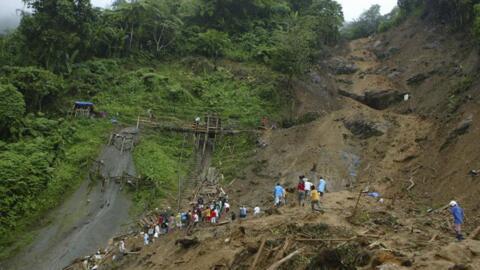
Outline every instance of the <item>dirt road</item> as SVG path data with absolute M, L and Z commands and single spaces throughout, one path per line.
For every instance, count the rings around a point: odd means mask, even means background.
M 102 189 L 102 184 L 98 182 L 92 184 L 87 178 L 78 189 L 57 209 L 50 214 L 51 223 L 37 231 L 36 238 L 32 244 L 10 261 L 4 269 L 12 269 L 21 270 L 25 269 L 50 270 L 62 269 L 77 258 L 95 253 L 98 248 L 106 245 L 109 239 L 127 229 L 127 225 L 130 221 L 129 212 L 131 201 L 127 194 L 122 190 L 120 185 L 112 181 L 106 184 L 104 192 Z M 126 173 L 135 176 L 135 169 L 131 152 L 120 152 L 116 146 L 112 145 L 105 148 L 98 159 L 104 162 L 100 173 L 104 176 L 116 177 Z M 131 129 L 124 129 L 120 134 L 129 134 L 136 137 L 136 131 Z

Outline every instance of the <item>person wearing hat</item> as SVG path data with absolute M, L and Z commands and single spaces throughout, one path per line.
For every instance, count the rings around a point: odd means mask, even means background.
M 460 207 L 456 201 L 452 201 L 449 203 L 450 207 L 450 211 L 453 217 L 454 221 L 454 228 L 456 235 L 457 240 L 463 240 L 464 238 L 461 232 L 461 226 L 464 222 L 464 212 L 462 208 Z

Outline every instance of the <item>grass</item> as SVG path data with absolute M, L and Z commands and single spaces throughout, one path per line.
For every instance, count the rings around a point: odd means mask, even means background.
M 251 164 L 250 157 L 254 156 L 255 140 L 255 136 L 251 134 L 243 134 L 235 136 L 227 136 L 218 141 L 214 154 L 213 163 L 224 175 L 225 179 L 224 180 L 226 184 L 236 179 L 245 179 L 246 177 L 244 169 Z
M 160 205 L 164 199 L 175 201 L 178 190 L 178 181 L 179 177 L 183 178 L 188 175 L 193 150 L 192 146 L 182 134 L 158 133 L 151 132 L 143 137 L 140 143 L 134 152 L 134 159 L 138 173 L 144 179 L 144 183 L 135 193 L 134 199 L 135 201 L 135 212 L 142 212 Z
M 72 192 L 85 177 L 92 162 L 98 155 L 102 145 L 106 142 L 112 126 L 110 118 L 117 118 L 122 126 L 135 124 L 138 115 L 146 115 L 149 108 L 160 121 L 181 124 L 190 124 L 194 117 L 209 112 L 219 112 L 224 127 L 252 129 L 258 126 L 262 117 L 266 116 L 275 121 L 282 119 L 282 104 L 286 103 L 284 92 L 278 85 L 279 75 L 261 66 L 253 64 L 223 63 L 216 70 L 200 71 L 185 65 L 181 61 L 173 63 L 150 63 L 149 67 L 120 60 L 99 60 L 77 65 L 72 73 L 65 80 L 70 92 L 76 94 L 61 100 L 76 99 L 92 100 L 96 105 L 96 110 L 107 112 L 107 119 L 63 121 L 60 126 L 51 121 L 34 121 L 30 124 L 40 126 L 39 130 L 50 129 L 52 134 L 44 140 L 61 140 L 61 147 L 42 148 L 46 157 L 32 155 L 42 162 L 52 161 L 54 166 L 45 168 L 45 174 L 39 178 L 47 182 L 42 192 L 31 195 L 25 203 L 29 211 L 22 217 L 12 217 L 15 221 L 14 226 L 0 228 L 0 231 L 9 232 L 0 236 L 0 260 L 8 257 L 33 240 L 32 225 L 38 227 L 39 223 L 46 214 L 63 200 L 65 196 Z M 143 131 L 140 143 L 134 151 L 134 159 L 138 174 L 143 178 L 142 183 L 134 192 L 134 214 L 157 207 L 167 200 L 171 203 L 176 201 L 178 189 L 178 179 L 187 177 L 193 164 L 193 144 L 191 140 L 184 140 L 183 134 L 149 131 Z M 249 159 L 254 153 L 255 139 L 253 135 L 243 134 L 236 136 L 226 136 L 219 140 L 215 151 L 213 164 L 221 170 L 227 182 L 237 178 L 245 178 L 242 169 L 249 165 Z M 31 133 L 37 141 L 28 139 L 27 144 L 18 146 L 19 149 L 42 146 L 42 134 Z M 61 129 L 63 133 L 55 135 L 56 129 Z M 65 104 L 66 109 L 71 104 Z M 43 218 L 43 223 L 49 221 Z

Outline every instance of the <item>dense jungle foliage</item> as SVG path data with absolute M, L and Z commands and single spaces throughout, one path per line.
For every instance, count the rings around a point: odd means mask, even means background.
M 225 120 L 225 124 L 237 127 L 256 127 L 263 115 L 279 121 L 285 116 L 284 107 L 291 102 L 289 83 L 293 77 L 300 76 L 313 64 L 328 53 L 328 47 L 336 44 L 340 37 L 339 30 L 343 23 L 342 7 L 334 0 L 157 0 L 115 1 L 110 9 L 93 8 L 89 0 L 23 0 L 29 8 L 16 31 L 0 37 L 0 259 L 8 257 L 31 238 L 31 227 L 38 228 L 48 210 L 54 207 L 86 177 L 88 169 L 106 141 L 111 130 L 134 123 L 138 115 L 146 115 L 148 110 L 161 120 L 176 123 L 189 122 L 196 115 L 211 111 L 219 112 Z M 132 195 L 140 211 L 151 207 L 169 192 L 176 192 L 178 177 L 187 178 L 192 151 L 180 134 L 146 133 L 134 154 L 137 170 L 147 181 Z M 254 140 L 244 136 L 221 142 L 220 158 L 229 178 L 238 177 L 235 172 L 249 154 Z M 73 119 L 68 115 L 74 100 L 87 100 L 95 102 L 97 111 L 106 112 L 107 118 Z M 112 124 L 111 118 L 117 119 L 118 124 Z

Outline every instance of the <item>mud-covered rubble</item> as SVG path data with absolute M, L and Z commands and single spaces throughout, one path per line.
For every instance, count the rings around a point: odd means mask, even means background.
M 334 57 L 325 62 L 325 63 L 332 72 L 337 75 L 346 74 L 352 74 L 358 71 L 359 70 L 358 66 L 348 60 L 341 57 Z

